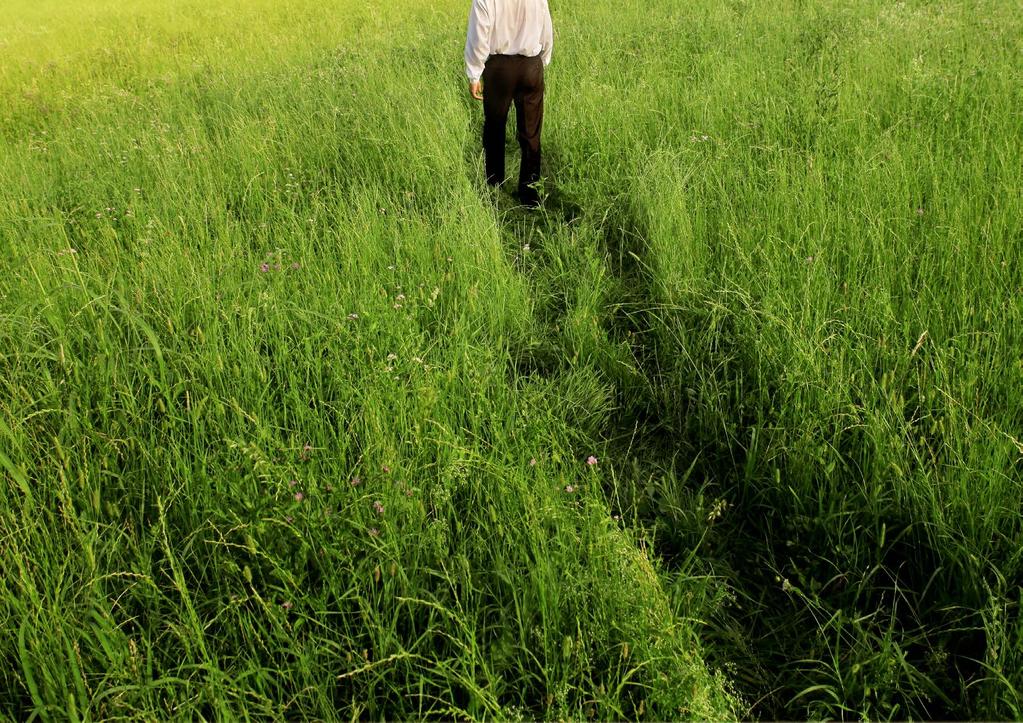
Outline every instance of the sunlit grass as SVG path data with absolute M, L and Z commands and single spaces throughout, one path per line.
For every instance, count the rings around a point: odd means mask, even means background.
M 1023 629 L 1019 616 L 1023 348 L 1020 16 L 1011 3 L 745 2 L 679 4 L 553 3 L 559 45 L 548 78 L 545 210 L 528 214 L 481 185 L 478 108 L 467 98 L 460 68 L 464 3 L 243 2 L 44 2 L 14 4 L 0 32 L 0 388 L 0 703 L 6 715 L 63 717 L 482 718 L 1020 718 Z

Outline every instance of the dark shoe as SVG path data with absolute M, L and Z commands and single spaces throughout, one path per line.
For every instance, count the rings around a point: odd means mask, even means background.
M 541 205 L 541 201 L 539 193 L 531 187 L 519 188 L 518 197 L 521 204 L 529 208 L 537 208 Z

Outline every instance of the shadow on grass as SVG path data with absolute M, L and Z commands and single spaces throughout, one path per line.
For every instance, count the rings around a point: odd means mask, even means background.
M 591 225 L 600 246 L 614 290 L 601 324 L 611 345 L 628 345 L 641 381 L 604 373 L 614 384 L 614 410 L 601 433 L 614 473 L 605 490 L 622 517 L 634 519 L 652 533 L 656 552 L 669 569 L 684 575 L 697 571 L 723 582 L 727 590 L 703 633 L 709 663 L 727 670 L 755 716 L 777 719 L 849 715 L 949 718 L 969 716 L 968 704 L 951 694 L 982 675 L 984 641 L 978 614 L 947 607 L 953 574 L 920 525 L 893 506 L 870 512 L 856 495 L 855 464 L 843 464 L 829 473 L 828 489 L 850 489 L 827 507 L 815 507 L 817 500 L 797 498 L 781 480 L 801 480 L 806 490 L 821 471 L 786 449 L 783 428 L 769 457 L 753 440 L 773 419 L 771 411 L 748 405 L 749 384 L 782 384 L 765 375 L 736 322 L 741 309 L 722 315 L 720 307 L 695 298 L 688 307 L 659 305 L 648 261 L 648 230 L 627 202 L 590 211 L 554 186 L 539 212 L 506 208 L 500 217 L 510 255 L 527 243 L 535 249 L 568 224 Z M 552 330 L 549 338 L 512 353 L 512 374 L 554 377 L 567 371 L 565 342 Z M 556 304 L 541 308 L 543 328 L 556 330 L 567 310 Z M 869 447 L 854 436 L 846 438 L 838 454 L 849 461 Z M 683 336 L 698 343 L 682 355 L 677 340 Z M 547 159 L 558 159 L 557 149 L 545 150 Z

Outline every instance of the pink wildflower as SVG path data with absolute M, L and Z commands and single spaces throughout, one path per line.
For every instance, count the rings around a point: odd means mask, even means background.
M 598 461 L 596 457 L 591 455 L 587 458 L 586 463 L 587 465 L 592 466 L 597 465 Z
M 565 492 L 567 493 L 571 493 L 575 491 L 575 487 L 570 484 L 565 487 Z
M 294 496 L 295 501 L 297 502 L 301 502 L 304 498 L 304 494 L 301 492 L 296 492 Z
M 265 262 L 261 264 L 260 268 L 261 272 L 265 273 L 269 272 L 270 268 L 269 264 Z
M 531 458 L 529 464 L 531 466 L 536 466 L 537 462 L 538 461 L 534 458 Z
M 356 476 L 354 477 L 353 477 L 350 483 L 353 486 L 357 486 L 361 484 L 361 481 L 360 477 Z
M 380 501 L 376 501 L 372 504 L 374 509 L 378 515 L 383 515 L 384 511 L 384 506 Z

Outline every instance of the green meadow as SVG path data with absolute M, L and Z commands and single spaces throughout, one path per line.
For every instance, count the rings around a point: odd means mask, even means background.
M 468 0 L 225 0 L 4 0 L 0 16 L 0 719 L 142 719 L 1023 719 L 1023 14 L 1014 0 L 550 0 L 557 42 L 547 76 L 542 210 L 529 211 L 483 184 L 480 107 L 469 98 L 461 64 Z M 509 130 L 509 171 L 519 159 Z

